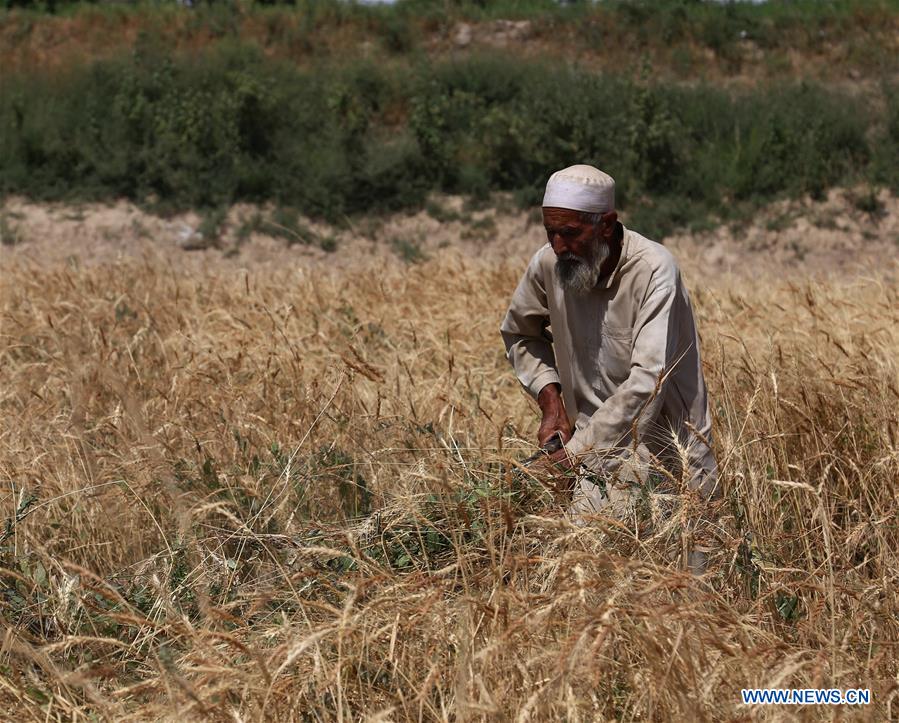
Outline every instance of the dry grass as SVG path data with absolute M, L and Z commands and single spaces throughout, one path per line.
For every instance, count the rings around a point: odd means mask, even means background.
M 514 382 L 503 356 L 497 327 L 524 259 L 503 268 L 456 264 L 443 255 L 425 264 L 330 276 L 298 270 L 247 274 L 213 266 L 194 274 L 156 259 L 82 268 L 38 268 L 10 262 L 0 278 L 0 384 L 3 545 L 0 701 L 17 720 L 443 720 L 720 720 L 795 717 L 895 718 L 899 714 L 897 481 L 899 300 L 895 283 L 873 280 L 712 284 L 695 291 L 726 495 L 710 533 L 717 548 L 703 581 L 682 572 L 682 545 L 698 509 L 691 499 L 651 498 L 655 524 L 635 531 L 606 519 L 579 529 L 562 519 L 557 500 L 509 466 L 529 452 L 537 414 Z M 739 689 L 754 686 L 871 688 L 875 703 L 869 709 L 748 709 L 739 703 Z

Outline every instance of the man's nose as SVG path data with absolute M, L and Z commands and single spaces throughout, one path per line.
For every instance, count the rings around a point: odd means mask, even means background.
M 562 254 L 566 252 L 567 248 L 564 239 L 561 235 L 557 233 L 552 236 L 550 242 L 552 248 L 554 252 L 557 256 Z

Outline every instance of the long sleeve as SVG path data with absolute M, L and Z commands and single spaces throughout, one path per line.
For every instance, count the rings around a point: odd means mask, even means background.
M 666 375 L 682 353 L 683 340 L 678 338 L 677 315 L 682 312 L 681 296 L 677 279 L 665 284 L 650 290 L 640 307 L 634 323 L 629 376 L 597 409 L 566 445 L 570 454 L 582 457 L 588 466 L 600 468 L 605 455 L 631 444 L 635 419 L 638 441 L 642 440 L 657 416 L 663 402 Z
M 553 349 L 551 336 L 547 330 L 549 323 L 549 312 L 546 293 L 540 271 L 539 251 L 532 259 L 513 296 L 508 310 L 500 328 L 508 358 L 519 381 L 535 399 L 545 385 L 560 382 Z

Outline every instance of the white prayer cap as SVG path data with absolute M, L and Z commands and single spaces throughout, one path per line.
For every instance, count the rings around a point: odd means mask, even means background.
M 546 207 L 556 207 L 594 213 L 604 213 L 615 209 L 615 181 L 611 176 L 592 166 L 580 164 L 568 167 L 553 174 L 547 183 L 542 205 Z

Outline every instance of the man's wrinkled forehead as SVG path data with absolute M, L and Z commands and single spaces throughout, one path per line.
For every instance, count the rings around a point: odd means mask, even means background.
M 548 207 L 542 208 L 544 225 L 547 230 L 558 230 L 567 227 L 574 229 L 580 229 L 586 224 L 585 213 L 571 209 Z

